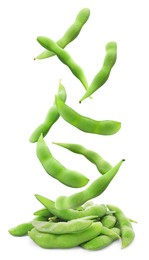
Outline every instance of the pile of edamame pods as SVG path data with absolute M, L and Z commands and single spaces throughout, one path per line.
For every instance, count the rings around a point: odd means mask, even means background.
M 40 195 L 35 195 L 36 199 L 45 207 L 34 212 L 34 219 L 28 222 L 19 225 L 9 230 L 9 233 L 14 236 L 23 236 L 27 235 L 38 245 L 43 248 L 53 249 L 56 248 L 72 248 L 78 246 L 88 250 L 99 250 L 106 247 L 121 238 L 123 248 L 127 247 L 134 240 L 135 234 L 132 225 L 133 220 L 126 216 L 120 208 L 114 205 L 94 204 L 92 199 L 97 197 L 105 191 L 118 172 L 125 159 L 121 159 L 114 167 L 99 154 L 79 144 L 71 143 L 58 143 L 54 142 L 52 143 L 79 155 L 81 155 L 94 164 L 97 169 L 99 176 L 90 184 L 83 191 L 77 192 L 69 196 L 60 196 L 54 201 Z M 67 168 L 53 156 L 44 139 L 47 134 L 56 121 L 61 117 L 68 123 L 80 130 L 84 132 L 99 135 L 113 135 L 119 131 L 121 127 L 121 123 L 113 120 L 96 120 L 82 115 L 77 112 L 66 104 L 67 94 L 65 88 L 60 81 L 55 99 L 44 120 L 33 132 L 29 139 L 31 143 L 36 143 L 36 154 L 45 171 L 49 175 L 68 187 L 77 188 L 81 188 L 85 186 L 89 183 L 89 179 L 82 173 Z M 64 48 L 77 37 L 90 16 L 90 10 L 84 7 L 78 14 L 74 22 L 57 42 L 49 38 L 41 36 L 36 40 L 46 49 L 34 59 L 42 59 L 49 58 L 55 55 L 61 62 L 65 64 L 78 79 L 85 89 L 85 93 L 80 99 L 80 103 L 89 97 L 106 83 L 117 58 L 117 44 L 113 42 L 106 43 L 106 54 L 104 59 L 102 68 L 97 73 L 89 86 L 89 84 L 81 66 L 76 63 L 69 53 Z

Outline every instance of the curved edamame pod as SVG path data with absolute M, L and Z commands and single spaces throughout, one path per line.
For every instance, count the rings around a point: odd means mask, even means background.
M 99 218 L 104 216 L 107 212 L 107 210 L 106 206 L 102 204 L 100 205 L 94 205 L 84 210 L 79 211 L 79 210 L 68 209 L 60 210 L 55 207 L 55 203 L 51 200 L 45 197 L 36 194 L 35 196 L 49 211 L 52 214 L 64 220 L 70 220 L 87 217 L 90 216 L 98 216 Z
M 59 113 L 64 120 L 75 127 L 81 130 L 82 131 L 89 133 L 103 135 L 112 135 L 116 133 L 120 130 L 121 126 L 121 123 L 116 121 L 109 120 L 99 121 L 83 116 L 79 114 L 61 100 L 56 96 L 55 99 L 56 106 Z
M 114 214 L 118 222 L 121 233 L 122 241 L 122 248 L 124 248 L 130 245 L 134 239 L 135 237 L 135 233 L 134 233 L 132 225 L 130 219 L 126 217 L 121 209 L 116 206 L 111 205 L 107 205 L 107 206 L 110 210 L 114 210 L 115 212 Z
M 57 121 L 60 116 L 60 115 L 57 110 L 55 102 L 54 102 L 53 106 L 50 108 L 43 123 L 38 126 L 31 135 L 29 139 L 29 141 L 33 143 L 38 141 L 39 138 L 41 134 L 42 134 L 44 138 L 49 131 L 53 124 Z M 61 84 L 61 80 L 59 83 L 58 93 L 57 94 L 59 98 L 65 102 L 67 96 L 66 93 L 64 86 Z
M 83 204 L 87 201 L 98 196 L 103 193 L 110 183 L 117 173 L 124 160 L 121 160 L 121 161 L 105 174 L 100 177 L 93 182 L 90 186 L 83 191 L 73 194 L 70 196 L 69 197 L 63 196 L 58 197 L 55 203 L 57 209 L 66 209 L 75 208 L 82 205 Z M 111 209 L 109 210 L 113 210 L 115 209 Z
M 63 37 L 58 40 L 57 43 L 61 48 L 64 48 L 78 36 L 83 26 L 87 21 L 90 15 L 90 10 L 88 8 L 84 8 L 80 10 L 80 11 L 76 17 L 76 19 L 74 23 L 70 26 L 63 36 Z M 43 59 L 51 57 L 55 55 L 56 54 L 51 51 L 45 50 L 39 55 L 34 59 Z
M 87 241 L 87 242 L 82 244 L 81 247 L 88 250 L 98 250 L 102 249 L 106 247 L 119 238 L 115 236 L 116 237 L 111 237 L 107 235 L 102 235 L 102 234 L 98 236 L 91 240 Z M 120 230 L 117 228 L 112 228 L 111 230 L 117 234 L 119 237 L 120 233 Z
M 80 232 L 90 227 L 93 222 L 92 220 L 79 219 L 75 219 L 66 222 L 62 222 L 54 223 L 50 221 L 43 222 L 41 221 L 32 221 L 32 225 L 39 231 L 44 233 L 59 234 L 73 233 Z
M 80 100 L 79 102 L 81 103 L 82 101 L 88 97 L 103 85 L 108 80 L 111 70 L 114 65 L 116 61 L 117 55 L 117 44 L 114 42 L 108 42 L 106 46 L 106 54 L 102 68 L 97 74 L 94 78 L 91 84 L 84 95 L 83 96 Z
M 113 215 L 105 215 L 101 220 L 101 222 L 105 227 L 110 228 L 110 229 L 114 227 L 117 221 L 116 217 Z
M 28 233 L 31 239 L 37 244 L 41 247 L 46 248 L 72 248 L 77 246 L 81 244 L 98 236 L 101 232 L 102 224 L 101 225 L 98 221 L 97 223 L 93 223 L 89 228 L 81 232 L 74 233 L 70 234 L 58 234 L 60 235 L 55 234 L 51 234 L 43 233 L 38 231 L 34 228 L 29 232 Z
M 91 150 L 89 150 L 83 146 L 78 144 L 64 143 L 60 143 L 54 142 L 52 143 L 67 149 L 77 154 L 80 154 L 87 158 L 89 161 L 96 165 L 96 166 L 98 170 L 101 174 L 104 174 L 112 168 L 112 166 L 106 161 L 97 153 Z
M 51 217 L 54 215 L 52 214 L 51 214 L 47 208 L 43 208 L 33 213 L 35 216 L 47 217 Z
M 59 162 L 53 157 L 42 136 L 43 135 L 41 135 L 37 142 L 36 153 L 39 160 L 47 173 L 54 178 L 58 180 L 62 183 L 70 187 L 77 188 L 85 186 L 88 183 L 89 179 L 80 173 L 67 169 Z
M 51 51 L 55 53 L 59 59 L 61 61 L 69 68 L 74 75 L 78 78 L 83 85 L 86 90 L 88 88 L 88 84 L 84 73 L 81 67 L 76 63 L 75 62 L 70 55 L 70 54 L 60 47 L 51 39 L 43 36 L 39 36 L 38 38 L 37 36 L 37 41 L 46 49 Z
M 12 228 L 8 231 L 11 235 L 16 236 L 24 236 L 28 234 L 28 230 L 29 232 L 33 227 L 32 223 L 30 222 L 26 222 L 28 223 L 24 223 L 20 224 L 17 226 L 13 228 Z

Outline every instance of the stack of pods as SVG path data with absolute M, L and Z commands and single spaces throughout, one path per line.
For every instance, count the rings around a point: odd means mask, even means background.
M 98 250 L 106 247 L 116 240 L 121 238 L 122 244 L 122 249 L 131 244 L 135 236 L 132 224 L 133 220 L 126 216 L 120 208 L 112 205 L 94 204 L 92 199 L 103 193 L 111 182 L 118 172 L 125 159 L 120 160 L 114 167 L 97 153 L 79 144 L 69 143 L 53 143 L 72 152 L 83 156 L 88 160 L 95 165 L 98 171 L 101 175 L 82 191 L 75 193 L 70 196 L 61 196 L 57 198 L 55 202 L 36 193 L 35 197 L 45 207 L 33 213 L 36 217 L 33 220 L 19 225 L 9 230 L 10 235 L 21 236 L 28 235 L 35 243 L 41 247 L 50 249 L 55 248 L 72 248 L 78 246 L 90 250 Z M 72 108 L 65 103 L 67 96 L 65 89 L 60 80 L 57 93 L 53 105 L 49 110 L 43 122 L 34 130 L 29 139 L 31 143 L 37 142 L 36 151 L 37 156 L 44 169 L 49 175 L 68 187 L 79 188 L 86 186 L 90 180 L 81 173 L 68 169 L 55 158 L 53 156 L 44 139 L 50 129 L 60 116 L 68 123 L 80 130 L 89 133 L 100 135 L 112 135 L 118 132 L 121 127 L 121 123 L 113 120 L 96 120 L 84 116 L 78 113 Z M 44 59 L 56 55 L 58 59 L 68 67 L 74 75 L 81 83 L 85 89 L 85 93 L 79 103 L 88 98 L 102 86 L 106 83 L 117 58 L 117 44 L 113 42 L 106 43 L 106 52 L 102 67 L 93 79 L 89 86 L 85 75 L 82 69 L 64 48 L 78 36 L 82 28 L 87 21 L 90 15 L 90 10 L 84 7 L 78 14 L 74 23 L 70 26 L 61 39 L 56 42 L 49 38 L 41 36 L 36 40 L 46 49 L 34 59 Z

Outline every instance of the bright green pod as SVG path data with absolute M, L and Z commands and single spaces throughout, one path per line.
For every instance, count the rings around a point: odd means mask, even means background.
M 47 37 L 41 36 L 40 35 L 37 39 L 37 40 L 44 48 L 53 52 L 56 54 L 60 61 L 64 63 L 71 71 L 80 81 L 83 85 L 86 90 L 88 88 L 88 84 L 84 73 L 81 67 L 74 61 L 70 55 L 70 54 L 60 47 L 51 39 Z
M 51 249 L 54 248 L 72 248 L 77 246 L 83 243 L 96 237 L 100 234 L 102 226 L 103 225 L 97 222 L 95 223 L 93 223 L 90 227 L 83 231 L 75 233 L 67 234 L 53 234 L 43 233 L 36 230 L 35 228 L 33 229 L 29 232 L 28 233 L 31 239 L 38 245 L 43 248 Z
M 124 248 L 130 245 L 134 239 L 135 238 L 135 234 L 131 223 L 130 219 L 126 217 L 121 209 L 116 206 L 111 205 L 107 205 L 110 210 L 114 210 L 115 212 L 115 214 L 114 214 L 116 218 L 119 225 L 120 230 L 121 232 L 122 244 L 122 248 Z
M 70 187 L 77 188 L 83 187 L 84 186 L 88 183 L 89 179 L 80 173 L 76 172 L 77 171 L 70 170 L 66 168 L 59 162 L 53 157 L 42 136 L 43 135 L 41 135 L 37 142 L 36 153 L 39 160 L 45 170 L 48 174 L 62 183 Z
M 43 221 L 32 221 L 32 224 L 36 229 L 37 230 L 44 233 L 57 234 L 62 234 L 71 233 L 80 232 L 90 227 L 93 222 L 92 220 L 80 219 L 75 219 L 66 222 L 62 221 L 64 222 L 53 223 L 52 221 L 41 222 Z
M 78 36 L 83 26 L 87 21 L 90 15 L 90 10 L 88 8 L 85 8 L 81 9 L 77 16 L 75 21 L 74 22 L 68 29 L 63 36 L 63 37 L 58 40 L 57 43 L 61 48 L 64 48 Z M 34 59 L 43 59 L 51 57 L 55 55 L 55 53 L 51 51 L 45 50 Z
M 16 236 L 24 236 L 28 234 L 28 231 L 32 230 L 33 226 L 31 222 L 27 222 L 29 223 L 23 223 L 13 228 L 12 228 L 8 231 L 11 235 Z
M 91 150 L 89 150 L 83 146 L 78 144 L 68 143 L 62 143 L 52 142 L 55 144 L 64 148 L 65 148 L 74 153 L 83 155 L 85 157 L 97 167 L 98 171 L 102 174 L 104 174 L 112 168 L 112 166 L 106 161 L 97 153 Z
M 82 205 L 83 204 L 87 201 L 96 197 L 103 193 L 110 183 L 117 173 L 124 160 L 121 160 L 121 161 L 105 174 L 98 178 L 89 186 L 84 190 L 80 192 L 73 194 L 70 196 L 69 197 L 63 196 L 58 197 L 55 203 L 56 208 L 61 209 L 72 209 Z
M 102 234 L 93 239 L 88 241 L 85 243 L 81 244 L 81 247 L 88 250 L 100 250 L 108 246 L 114 242 L 114 241 L 118 239 L 118 237 L 113 237 L 106 235 L 102 235 Z M 120 230 L 117 228 L 112 228 L 111 230 L 117 234 L 119 236 L 120 234 Z
M 105 227 L 109 228 L 113 228 L 115 225 L 117 221 L 116 217 L 113 215 L 108 215 L 104 216 L 101 220 L 101 222 Z
M 54 123 L 57 121 L 60 116 L 60 115 L 57 110 L 55 102 L 54 102 L 53 106 L 50 108 L 46 116 L 44 121 L 34 130 L 29 139 L 30 142 L 32 143 L 37 142 L 41 134 L 45 137 Z M 60 81 L 57 95 L 58 95 L 59 98 L 65 102 L 67 96 L 66 93 L 64 86 L 60 83 L 62 82 Z
M 97 74 L 94 78 L 91 84 L 84 95 L 83 96 L 80 100 L 79 102 L 81 103 L 82 101 L 88 97 L 90 97 L 91 94 L 98 90 L 101 86 L 105 84 L 105 83 L 108 79 L 112 68 L 114 65 L 116 61 L 117 55 L 117 44 L 114 42 L 109 42 L 106 46 L 106 55 L 103 64 L 102 68 Z
M 95 216 L 100 218 L 104 216 L 107 212 L 107 210 L 106 206 L 102 204 L 100 205 L 94 205 L 84 210 L 68 209 L 60 210 L 55 207 L 55 203 L 51 200 L 45 197 L 36 194 L 35 197 L 48 209 L 51 213 L 59 218 L 68 221 L 66 220 L 71 220 L 80 218 L 84 218 L 90 216 Z
M 48 217 L 48 218 L 53 216 L 53 214 L 51 214 L 47 208 L 43 208 L 33 213 L 35 216 Z
M 112 135 L 116 133 L 120 130 L 121 126 L 121 123 L 116 121 L 108 120 L 98 121 L 81 115 L 77 113 L 77 112 L 67 105 L 61 100 L 56 96 L 55 99 L 56 106 L 59 113 L 64 120 L 70 124 L 84 132 L 95 134 L 104 135 Z

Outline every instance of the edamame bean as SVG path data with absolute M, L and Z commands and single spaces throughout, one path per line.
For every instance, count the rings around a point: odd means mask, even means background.
M 23 223 L 13 228 L 8 231 L 11 235 L 16 236 L 24 236 L 28 234 L 28 230 L 29 232 L 33 227 L 32 223 L 28 222 L 29 223 Z
M 90 186 L 83 191 L 73 194 L 70 196 L 69 197 L 63 196 L 58 197 L 55 203 L 57 209 L 66 209 L 75 208 L 82 205 L 83 204 L 87 201 L 98 196 L 103 193 L 117 173 L 124 160 L 121 160 L 121 161 L 105 174 L 100 177 L 93 182 Z
M 41 247 L 49 249 L 52 248 L 72 248 L 77 246 L 83 243 L 96 237 L 100 234 L 102 226 L 103 225 L 97 222 L 98 223 L 93 223 L 90 227 L 85 230 L 84 231 L 70 234 L 59 234 L 61 235 L 55 234 L 49 234 L 40 232 L 35 229 L 35 228 L 28 232 L 29 235 L 32 240 Z
M 116 121 L 108 120 L 100 121 L 94 120 L 90 118 L 83 116 L 79 114 L 70 107 L 68 106 L 61 100 L 56 96 L 55 101 L 57 108 L 58 111 L 61 116 L 65 121 L 84 132 L 96 134 L 105 135 L 112 135 L 116 133 L 120 130 L 121 126 L 121 123 Z
M 91 150 L 89 150 L 83 146 L 78 144 L 61 143 L 53 142 L 55 144 L 65 148 L 77 154 L 80 154 L 87 158 L 89 161 L 96 165 L 96 166 L 98 170 L 101 174 L 104 174 L 112 168 L 112 166 L 106 161 L 97 153 Z
M 114 210 L 115 212 L 115 216 L 119 224 L 120 229 L 121 233 L 122 241 L 122 248 L 124 248 L 130 245 L 134 239 L 135 235 L 131 222 L 124 214 L 121 209 L 116 206 L 111 205 L 107 205 L 110 210 Z
M 61 48 L 64 48 L 78 36 L 83 26 L 87 21 L 90 15 L 90 10 L 88 8 L 85 8 L 81 9 L 76 18 L 75 22 L 70 26 L 61 39 L 58 40 L 57 43 Z M 43 59 L 51 57 L 55 55 L 56 54 L 51 51 L 45 50 L 39 55 L 34 59 Z
M 43 123 L 38 126 L 31 135 L 29 139 L 29 141 L 33 143 L 38 141 L 39 138 L 42 133 L 44 138 L 49 131 L 53 124 L 57 121 L 60 116 L 58 112 L 56 107 L 55 102 L 54 102 L 53 106 L 50 108 L 47 114 Z M 61 83 L 61 81 L 60 81 L 57 95 L 58 95 L 59 98 L 65 102 L 66 98 L 66 92 L 64 87 Z
M 60 210 L 55 207 L 55 203 L 51 200 L 45 197 L 36 194 L 35 197 L 48 209 L 51 213 L 52 214 L 64 220 L 70 220 L 87 217 L 90 216 L 98 216 L 99 218 L 104 216 L 106 214 L 107 210 L 106 206 L 102 204 L 100 205 L 94 205 L 84 210 L 79 211 L 79 210 L 68 209 Z
M 71 220 L 67 222 L 62 222 L 54 223 L 50 221 L 46 222 L 38 221 L 32 221 L 32 225 L 39 231 L 44 233 L 59 234 L 73 233 L 80 232 L 88 228 L 93 222 L 92 220 L 78 219 L 74 219 L 76 220 Z
M 84 95 L 83 96 L 80 101 L 80 103 L 85 99 L 88 97 L 98 89 L 108 80 L 111 70 L 114 65 L 116 61 L 117 55 L 117 44 L 114 42 L 109 42 L 106 46 L 106 54 L 102 68 L 97 74 L 94 78 L 91 84 Z
M 105 216 L 101 219 L 101 223 L 106 227 L 109 228 L 113 228 L 115 225 L 117 220 L 115 216 L 111 215 L 107 215 Z
M 54 215 L 52 214 L 51 214 L 47 208 L 43 208 L 33 213 L 35 216 L 48 217 L 48 218 Z
M 90 240 L 85 243 L 82 244 L 81 247 L 88 250 L 99 250 L 104 248 L 111 244 L 113 244 L 111 243 L 118 239 L 118 237 L 111 237 L 107 235 L 100 235 L 94 238 L 95 239 Z M 120 230 L 117 228 L 112 228 L 113 232 L 115 232 L 119 237 L 120 233 Z
M 68 67 L 71 71 L 80 81 L 83 85 L 86 90 L 87 90 L 88 86 L 88 84 L 84 73 L 81 67 L 76 63 L 75 62 L 70 55 L 70 54 L 56 44 L 56 42 L 55 42 L 49 38 L 41 36 L 40 35 L 37 39 L 38 42 L 46 49 L 55 53 L 60 60 L 61 61 Z
M 47 173 L 54 178 L 58 180 L 62 183 L 70 187 L 78 188 L 81 187 L 85 186 L 88 182 L 90 180 L 83 175 L 75 171 L 74 171 L 67 169 L 59 162 L 53 157 L 42 136 L 43 135 L 41 135 L 37 143 L 36 153 L 39 160 Z

